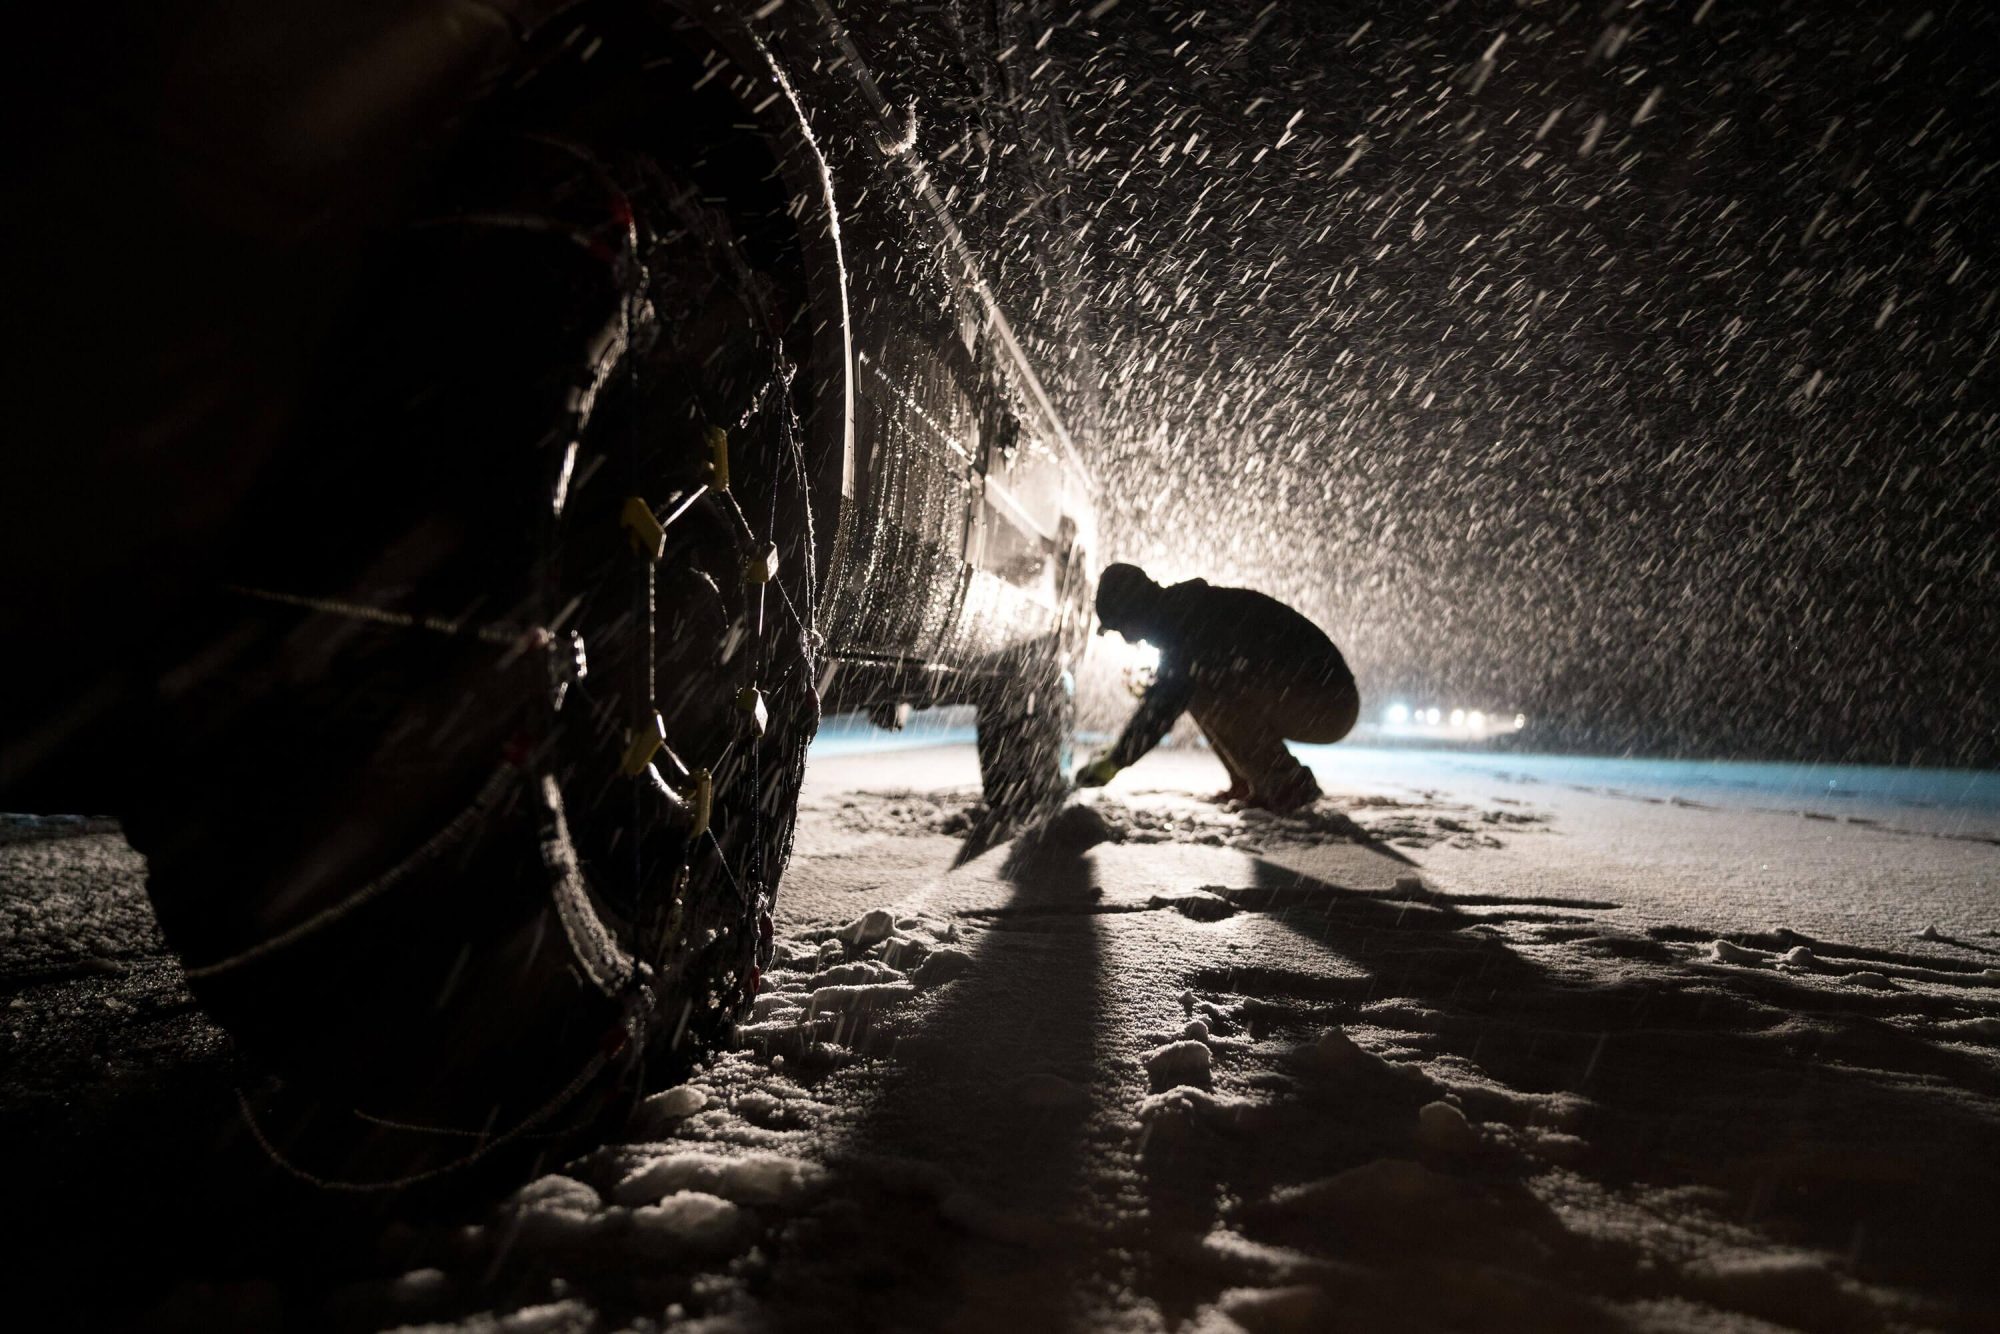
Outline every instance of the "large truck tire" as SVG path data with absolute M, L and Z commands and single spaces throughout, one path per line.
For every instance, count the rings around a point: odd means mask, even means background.
M 150 865 L 150 894 L 196 996 L 275 1079 L 245 1096 L 251 1134 L 289 1172 L 339 1191 L 399 1190 L 527 1149 L 571 1144 L 725 1039 L 770 958 L 772 898 L 790 848 L 797 792 L 818 712 L 813 690 L 811 481 L 783 312 L 797 305 L 796 276 L 759 271 L 725 213 L 671 162 L 562 137 L 565 126 L 503 125 L 473 140 L 369 270 L 284 451 L 228 551 L 226 580 L 190 617 L 141 734 L 121 817 Z

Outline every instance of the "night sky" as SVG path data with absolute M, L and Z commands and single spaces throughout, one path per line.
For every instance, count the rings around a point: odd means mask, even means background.
M 998 261 L 1012 301 L 1033 304 L 1026 270 L 1074 263 L 1068 296 L 1024 317 L 1079 416 L 1090 419 L 1110 499 L 1108 550 L 1170 576 L 1247 583 L 1292 599 L 1342 643 L 1375 710 L 1392 699 L 1529 713 L 1538 744 L 1653 752 L 1984 764 L 2000 763 L 1996 403 L 1995 169 L 2000 154 L 2000 10 L 1978 3 L 1865 6 L 1730 3 L 1149 4 L 1013 6 L 1017 42 L 996 90 L 1046 156 L 1040 229 L 979 191 L 967 165 L 993 157 L 947 115 L 926 123 L 921 145 Z M 1038 115 L 1054 102 L 1068 143 Z

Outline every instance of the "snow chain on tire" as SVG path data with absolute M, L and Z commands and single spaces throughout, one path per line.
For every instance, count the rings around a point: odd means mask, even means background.
M 533 152 L 567 154 L 604 195 L 599 226 L 517 208 L 424 222 L 416 230 L 508 230 L 566 245 L 609 270 L 617 296 L 611 318 L 590 335 L 559 419 L 538 446 L 551 455 L 531 589 L 497 618 L 384 605 L 365 592 L 291 586 L 252 570 L 229 582 L 222 600 L 266 627 L 218 635 L 246 664 L 249 704 L 211 704 L 198 686 L 161 745 L 200 771 L 184 797 L 163 793 L 127 817 L 136 843 L 154 859 L 154 897 L 198 995 L 304 1091 L 241 1098 L 252 1139 L 283 1170 L 317 1187 L 342 1192 L 390 1191 L 449 1176 L 523 1142 L 559 1141 L 615 1109 L 654 1076 L 685 1066 L 721 1039 L 755 994 L 773 948 L 772 892 L 787 855 L 805 747 L 815 727 L 809 475 L 791 390 L 794 373 L 752 273 L 719 216 L 650 161 L 627 162 L 625 183 L 581 150 L 544 139 Z M 304 852 L 231 849 L 226 794 L 253 795 L 255 763 L 203 770 L 200 746 L 266 734 L 310 713 L 313 690 L 344 699 L 345 677 L 293 688 L 296 656 L 339 673 L 345 653 L 365 676 L 384 664 L 445 662 L 431 705 L 402 731 L 473 704 L 473 733 L 513 716 L 500 764 L 406 853 L 342 893 L 315 883 Z M 537 1098 L 491 1095 L 504 1118 L 473 1126 L 352 1103 L 336 1115 L 334 1170 L 309 1162 L 268 1122 L 274 1104 L 321 1128 L 349 1071 L 367 1068 L 330 978 L 346 978 L 362 1008 L 391 1005 L 368 988 L 443 973 L 442 1007 L 471 959 L 496 1008 L 490 1023 L 508 1025 L 505 960 L 519 956 L 524 995 L 573 996 L 574 1017 L 520 1013 Z M 540 864 L 542 907 L 500 891 L 488 934 L 481 899 L 455 883 L 530 843 Z M 259 1009 L 297 986 L 312 986 L 304 1050 L 287 1052 L 284 1026 Z M 423 1090 L 421 1042 L 382 1032 L 410 1049 L 384 1079 L 409 1081 L 419 1105 L 454 1103 L 456 1090 Z M 492 677 L 424 648 L 396 649 L 395 636 L 490 658 Z M 203 897 L 216 878 L 244 877 L 236 908 Z M 335 1050 L 345 1062 L 316 1095 L 311 1061 Z M 356 780 L 301 779 L 304 792 L 369 791 Z M 768 511 L 748 514 L 733 481 L 748 476 Z M 332 818 L 296 821 L 304 836 L 344 837 Z M 275 906 L 255 896 L 256 875 L 276 867 Z M 457 965 L 437 967 L 459 920 L 465 925 Z M 504 1049 L 479 1050 L 469 1068 L 504 1069 Z M 661 410 L 708 418 L 657 431 Z M 761 357 L 763 373 L 732 388 L 728 376 Z M 555 935 L 567 964 L 551 974 L 545 936 Z M 572 1049 L 567 1076 L 546 1068 L 560 1045 Z M 462 701 L 446 686 L 455 678 L 482 684 Z M 744 330 L 711 300 L 741 306 Z M 444 1157 L 418 1144 L 474 1145 Z

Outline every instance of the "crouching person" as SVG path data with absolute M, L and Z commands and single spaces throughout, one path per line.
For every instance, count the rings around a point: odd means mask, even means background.
M 1229 774 L 1230 787 L 1215 797 L 1283 812 L 1305 807 L 1321 795 L 1312 773 L 1289 753 L 1284 742 L 1331 743 L 1346 737 L 1358 718 L 1359 698 L 1353 675 L 1330 637 L 1297 611 L 1269 596 L 1247 589 L 1212 586 L 1200 578 L 1162 587 L 1135 565 L 1115 564 L 1103 571 L 1095 600 L 1101 630 L 1152 644 L 1161 654 L 1157 676 L 1113 747 L 1078 772 L 1078 786 L 1100 786 L 1154 748 L 1184 711 L 1191 714 Z

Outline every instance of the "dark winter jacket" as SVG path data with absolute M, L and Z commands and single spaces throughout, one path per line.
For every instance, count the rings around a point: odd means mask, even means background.
M 1109 755 L 1122 769 L 1155 747 L 1200 690 L 1263 687 L 1353 687 L 1353 676 L 1340 652 L 1322 630 L 1285 603 L 1250 589 L 1213 586 L 1198 578 L 1165 587 L 1135 632 L 1161 652 L 1157 676 Z

